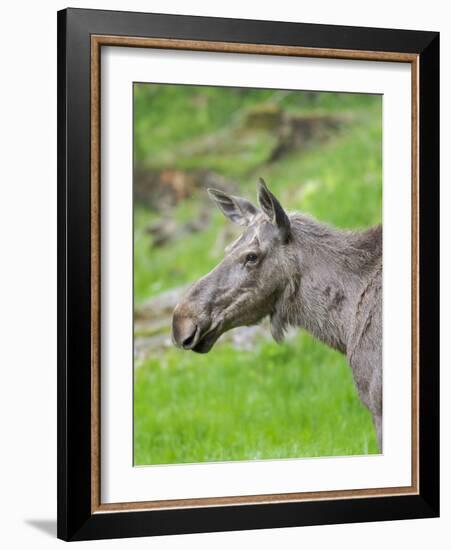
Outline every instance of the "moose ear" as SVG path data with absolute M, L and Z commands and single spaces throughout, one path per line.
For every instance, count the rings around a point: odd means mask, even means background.
M 228 218 L 234 223 L 245 226 L 247 226 L 258 213 L 258 209 L 249 201 L 243 198 L 230 195 L 215 189 L 209 188 L 207 191 L 211 199 L 222 212 Z
M 290 221 L 286 213 L 275 196 L 270 192 L 264 180 L 260 177 L 258 187 L 258 198 L 259 204 L 262 210 L 272 223 L 278 227 L 283 242 L 287 242 L 290 234 Z

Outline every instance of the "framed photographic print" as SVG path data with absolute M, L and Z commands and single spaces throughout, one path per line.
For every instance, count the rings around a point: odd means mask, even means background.
M 439 34 L 431 32 L 70 9 L 58 13 L 58 198 L 59 204 L 58 537 L 74 540 L 431 517 L 439 514 L 438 270 Z

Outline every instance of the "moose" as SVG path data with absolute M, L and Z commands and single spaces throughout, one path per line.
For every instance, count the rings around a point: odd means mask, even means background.
M 303 328 L 327 345 L 346 355 L 360 399 L 372 415 L 379 447 L 382 452 L 382 226 L 378 226 L 359 231 L 344 231 L 322 223 L 305 214 L 295 213 L 288 214 L 261 178 L 257 187 L 259 209 L 246 199 L 208 188 L 208 195 L 228 219 L 244 228 L 243 233 L 225 249 L 224 258 L 213 270 L 191 286 L 174 309 L 172 323 L 172 336 L 175 345 L 183 349 L 207 354 L 222 334 L 236 327 L 257 324 L 265 317 L 269 316 L 271 335 L 280 343 L 288 326 Z

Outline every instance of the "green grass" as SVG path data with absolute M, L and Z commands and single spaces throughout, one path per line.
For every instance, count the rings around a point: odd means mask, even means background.
M 209 354 L 203 355 L 171 349 L 145 361 L 135 369 L 134 422 L 135 464 L 152 464 L 365 454 L 378 452 L 370 415 L 359 400 L 345 358 L 300 331 L 295 340 L 279 345 L 271 341 L 261 342 L 252 352 L 238 351 L 220 340 Z M 273 164 L 263 163 L 268 136 L 256 136 L 246 160 L 240 151 L 198 153 L 177 158 L 170 167 L 211 168 L 240 182 L 241 195 L 254 199 L 256 179 L 262 175 L 287 209 L 304 211 L 322 220 L 344 228 L 361 228 L 380 222 L 382 201 L 381 112 L 380 98 L 348 94 L 323 94 L 313 97 L 303 94 L 287 94 L 277 101 L 284 109 L 299 112 L 333 112 L 351 114 L 354 122 L 336 136 L 304 151 L 294 153 Z M 221 131 L 235 113 L 263 101 L 274 100 L 274 91 L 234 91 L 228 94 L 218 88 L 186 88 L 165 86 L 162 95 L 143 86 L 135 89 L 135 113 L 141 113 L 140 125 L 135 128 L 136 156 L 143 164 L 159 166 L 169 147 L 177 148 L 210 132 Z M 207 230 L 171 242 L 167 247 L 153 248 L 145 228 L 158 214 L 138 207 L 135 211 L 135 301 L 137 305 L 167 289 L 192 282 L 216 265 L 223 253 L 214 246 L 218 235 L 228 222 L 215 210 Z M 205 197 L 198 194 L 176 205 L 173 215 L 180 220 L 192 220 L 205 205 Z M 198 113 L 191 105 L 207 89 L 204 113 Z
M 134 245 L 135 251 L 134 256 L 135 260 L 134 279 L 135 303 L 139 304 L 147 298 L 157 295 L 161 292 L 193 281 L 210 270 L 218 260 L 218 255 L 211 256 L 209 253 L 216 239 L 216 230 L 222 223 L 219 213 L 214 216 L 215 221 L 207 231 L 187 236 L 174 242 L 169 247 L 153 248 L 149 237 L 146 233 L 145 229 L 150 220 L 154 219 L 155 215 L 138 209 L 135 215 L 135 241 Z
M 156 464 L 280 458 L 367 454 L 378 452 L 370 414 L 361 405 L 355 390 L 349 368 L 341 355 L 317 343 L 305 333 L 294 341 L 280 346 L 270 342 L 264 343 L 254 352 L 235 351 L 226 344 L 220 344 L 211 355 L 198 356 L 175 350 L 149 361 L 135 372 L 135 464 Z
M 344 113 L 354 113 L 358 110 L 372 109 L 379 98 L 374 96 L 361 94 L 327 93 L 318 94 L 300 93 L 295 91 L 261 90 L 245 88 L 231 88 L 200 86 L 187 86 L 134 84 L 134 108 L 135 160 L 151 166 L 159 165 L 159 159 L 171 150 L 212 133 L 235 127 L 248 109 L 264 105 L 275 105 L 292 113 L 303 114 L 315 114 L 335 112 Z M 234 171 L 234 163 L 229 162 L 225 167 L 226 171 Z M 189 158 L 177 159 L 178 164 L 189 162 Z M 228 141 L 228 147 L 232 146 L 234 142 Z

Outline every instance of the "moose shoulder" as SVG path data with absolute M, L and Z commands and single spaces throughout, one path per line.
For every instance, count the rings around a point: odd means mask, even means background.
M 297 326 L 304 328 L 321 341 L 347 355 L 360 398 L 371 412 L 376 430 L 379 446 L 382 451 L 382 226 L 362 231 L 342 231 L 323 224 L 303 214 L 296 213 L 288 215 L 261 179 L 258 185 L 258 208 L 246 199 L 229 195 L 218 190 L 208 189 L 209 195 L 226 217 L 245 228 L 240 237 L 226 248 L 224 259 L 208 274 L 195 283 L 187 292 L 175 309 L 173 315 L 173 339 L 175 344 L 184 349 L 202 353 L 208 352 L 223 333 L 235 327 L 255 324 L 269 315 L 272 335 L 278 341 L 282 341 L 286 327 Z

